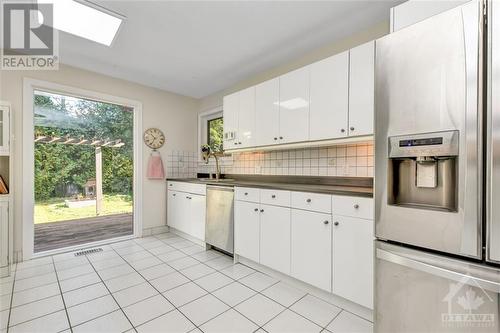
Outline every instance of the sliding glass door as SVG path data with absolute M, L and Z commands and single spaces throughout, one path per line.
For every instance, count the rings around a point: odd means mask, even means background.
M 33 98 L 34 152 L 34 192 L 35 196 L 34 217 L 34 249 L 35 253 L 80 245 L 130 235 L 134 232 L 133 224 L 134 134 L 134 116 L 133 109 L 126 106 L 102 102 L 35 89 Z

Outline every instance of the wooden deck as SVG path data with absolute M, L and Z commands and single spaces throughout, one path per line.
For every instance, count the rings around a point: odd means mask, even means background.
M 131 213 L 119 214 L 73 220 L 39 224 L 35 224 L 34 229 L 34 251 L 39 252 L 72 246 L 129 235 L 133 234 L 133 217 Z

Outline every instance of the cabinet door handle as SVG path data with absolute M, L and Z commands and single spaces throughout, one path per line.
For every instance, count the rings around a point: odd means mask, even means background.
M 353 131 L 356 129 L 354 127 L 350 127 L 350 130 Z
M 244 195 L 247 196 L 248 194 L 248 192 L 245 192 Z
M 281 139 L 279 140 L 283 140 L 283 137 L 282 136 L 278 137 Z
M 307 199 L 306 202 L 309 203 L 313 200 L 310 199 Z
M 341 133 L 345 133 L 345 129 L 343 128 L 339 131 L 341 131 Z
M 275 197 L 276 199 L 276 195 L 275 195 L 270 196 L 274 199 Z
M 337 222 L 336 220 L 334 223 L 335 226 L 338 226 L 339 224 L 338 220 Z
M 187 196 L 186 199 L 192 199 L 192 197 Z
M 260 212 L 263 213 L 264 211 L 264 209 L 261 209 Z
M 327 221 L 326 219 L 323 223 L 326 225 L 330 224 L 329 223 L 328 219 Z
M 359 205 L 357 204 L 355 204 L 354 207 L 355 209 L 359 209 Z
M 275 142 L 277 140 L 279 139 L 276 137 L 274 137 Z
M 237 145 L 239 143 L 235 142 L 234 141 L 234 145 Z
M 255 212 L 259 212 L 257 211 L 260 209 L 256 208 L 254 210 Z
M 175 198 L 176 194 L 175 193 L 171 195 L 173 195 Z
M 241 145 L 243 143 L 239 142 L 238 141 L 238 145 Z

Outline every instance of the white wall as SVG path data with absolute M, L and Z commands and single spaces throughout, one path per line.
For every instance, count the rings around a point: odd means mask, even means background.
M 9 184 L 14 194 L 14 252 L 22 250 L 22 171 L 22 109 L 23 77 L 32 78 L 107 94 L 139 101 L 143 103 L 143 130 L 152 126 L 160 128 L 166 134 L 166 145 L 160 150 L 166 161 L 167 151 L 176 150 L 193 151 L 197 145 L 196 141 L 198 100 L 95 73 L 67 66 L 61 65 L 59 71 L 0 71 L 0 99 L 12 103 L 15 139 L 14 148 L 14 184 Z M 147 180 L 143 175 L 143 228 L 146 229 L 166 225 L 166 185 L 164 181 L 156 181 Z M 151 151 L 144 146 L 143 157 L 143 169 L 145 174 L 148 157 Z

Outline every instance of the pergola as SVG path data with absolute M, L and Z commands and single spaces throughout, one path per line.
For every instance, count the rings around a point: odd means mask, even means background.
M 95 147 L 95 162 L 96 172 L 95 179 L 96 183 L 95 187 L 96 207 L 96 214 L 99 215 L 102 209 L 103 194 L 102 187 L 102 154 L 101 147 L 119 148 L 125 145 L 121 139 L 87 139 L 82 136 L 77 138 L 69 136 L 58 137 L 56 136 L 45 136 L 41 135 L 35 137 L 34 143 L 51 144 L 60 144 L 82 146 L 91 146 Z

